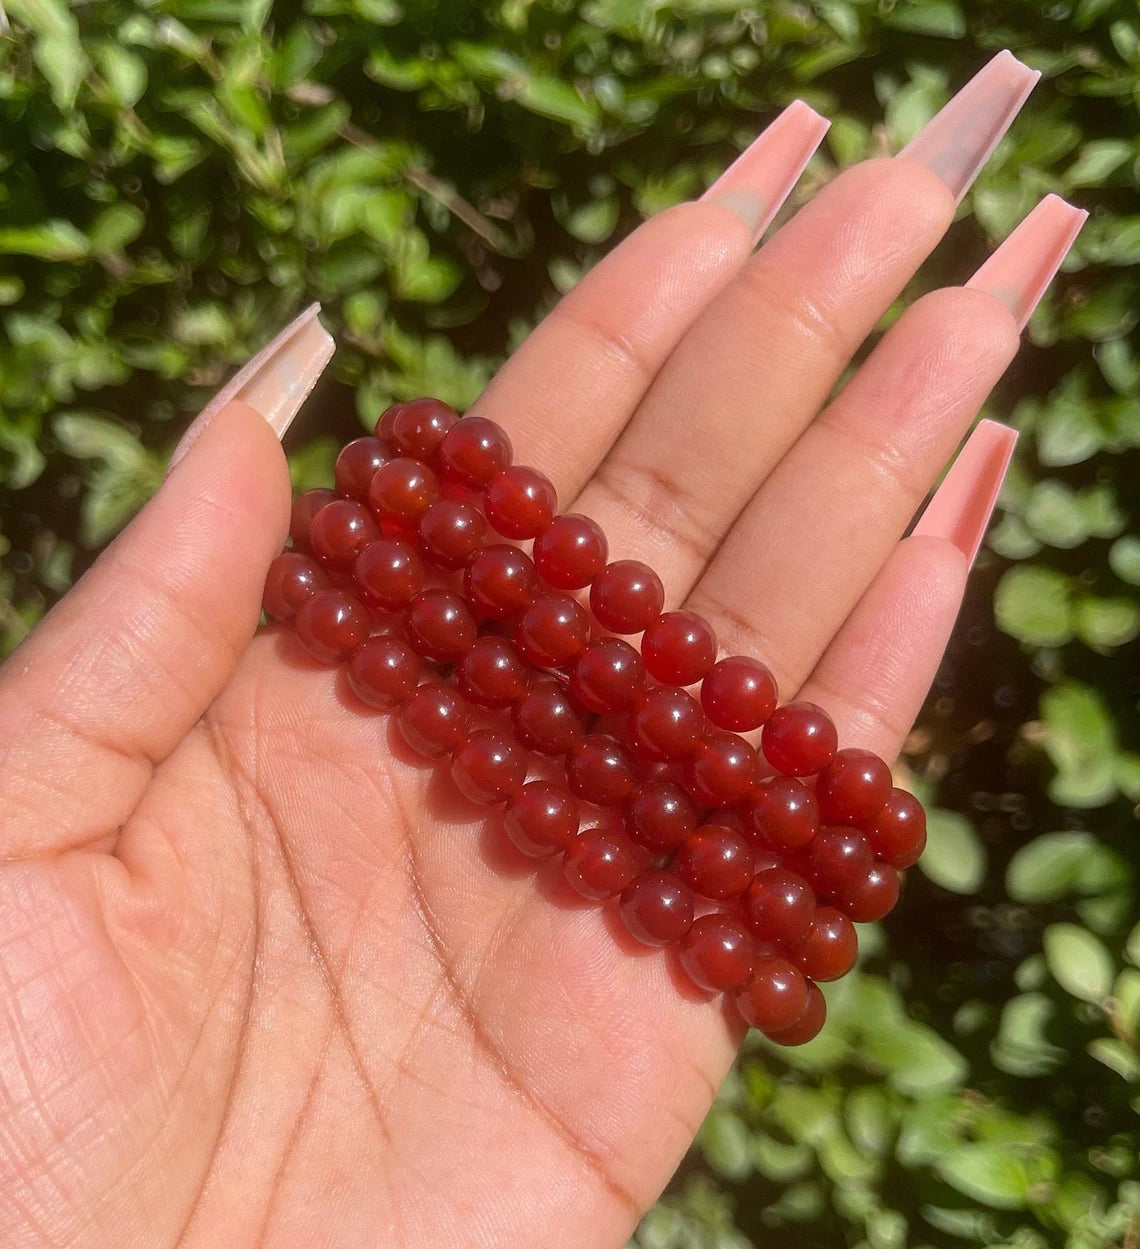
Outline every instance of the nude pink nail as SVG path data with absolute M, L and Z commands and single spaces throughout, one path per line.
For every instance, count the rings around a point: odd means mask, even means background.
M 1007 306 L 1023 329 L 1055 276 L 1088 218 L 1089 214 L 1055 195 L 1048 195 L 1017 227 L 967 283 L 968 288 L 987 291 Z
M 1028 98 L 1040 76 L 1006 50 L 996 56 L 970 81 L 949 102 L 900 153 L 898 157 L 920 163 L 941 178 L 959 202 L 964 197 Z
M 991 420 L 981 420 L 967 440 L 911 532 L 913 536 L 935 537 L 950 542 L 962 552 L 971 566 L 974 562 L 989 523 L 1018 439 L 1017 431 Z
M 318 319 L 320 305 L 314 302 L 235 374 L 211 400 L 186 431 L 170 458 L 168 472 L 184 457 L 219 411 L 233 400 L 240 400 L 259 412 L 279 437 L 283 437 L 334 353 L 335 344 Z
M 731 210 L 743 219 L 757 238 L 766 230 L 792 191 L 830 126 L 830 122 L 798 99 L 788 106 L 719 177 L 701 197 L 702 201 L 713 201 Z

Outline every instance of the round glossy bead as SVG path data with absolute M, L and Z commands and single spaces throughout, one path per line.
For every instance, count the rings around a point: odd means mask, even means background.
M 706 735 L 699 744 L 695 753 L 686 765 L 685 777 L 687 786 L 699 805 L 716 809 L 733 807 L 745 801 L 749 796 L 759 774 L 759 762 L 755 749 L 740 736 L 728 732 L 715 732 Z
M 892 867 L 902 870 L 917 862 L 926 844 L 926 819 L 924 810 L 916 798 L 907 791 L 897 788 L 892 790 L 885 804 L 866 825 L 866 830 L 874 852 Z
M 645 872 L 634 879 L 622 892 L 619 910 L 625 928 L 638 941 L 649 946 L 665 946 L 679 941 L 689 930 L 693 922 L 694 906 L 692 893 L 686 885 L 668 872 L 654 870 Z
M 838 898 L 845 897 L 849 885 L 860 880 L 870 871 L 873 864 L 873 854 L 868 840 L 858 831 L 842 826 L 824 826 L 805 850 L 805 861 L 809 877 L 821 893 Z
M 517 736 L 524 746 L 540 754 L 549 755 L 565 754 L 585 737 L 585 727 L 581 716 L 563 687 L 555 680 L 544 678 L 534 682 L 515 704 L 512 710 L 512 720 Z
M 796 851 L 807 845 L 819 829 L 819 811 L 815 793 L 797 779 L 786 777 L 776 777 L 761 781 L 753 788 L 749 811 L 749 827 L 760 843 L 782 852 Z
M 383 522 L 401 529 L 413 529 L 426 510 L 440 498 L 439 483 L 434 471 L 418 461 L 404 456 L 390 460 L 374 474 L 370 489 L 369 502 L 372 509 Z
M 424 562 L 418 551 L 408 542 L 395 538 L 383 538 L 369 544 L 358 556 L 353 567 L 353 577 L 364 601 L 389 611 L 396 611 L 404 608 L 423 587 L 426 574 Z
M 451 766 L 452 776 L 458 788 L 470 801 L 484 805 L 491 805 L 505 801 L 522 788 L 527 766 L 525 754 L 504 735 L 492 730 L 476 730 L 455 751 Z
M 590 629 L 589 617 L 584 608 L 570 595 L 559 593 L 548 593 L 536 598 L 524 611 L 517 624 L 515 638 L 527 659 L 537 666 L 554 668 L 568 666 L 580 656 L 588 644 Z
M 800 970 L 786 959 L 776 954 L 759 954 L 754 961 L 753 979 L 736 998 L 737 1007 L 746 1024 L 768 1033 L 790 1028 L 800 1018 L 808 1004 L 807 982 Z
M 303 553 L 312 553 L 312 547 L 310 533 L 312 519 L 323 507 L 332 502 L 338 497 L 335 490 L 320 488 L 304 492 L 295 497 L 292 504 L 291 511 L 289 536 L 294 550 Z
M 381 534 L 373 516 L 364 505 L 353 500 L 337 499 L 323 507 L 313 518 L 310 529 L 310 538 L 315 554 L 331 566 L 338 569 L 349 569 L 368 544 L 379 539 Z
M 464 700 L 451 688 L 442 684 L 432 683 L 419 686 L 401 708 L 397 720 L 402 736 L 415 752 L 425 757 L 441 757 L 451 753 L 466 740 L 471 716 L 470 709 Z
M 675 868 L 682 880 L 697 893 L 706 898 L 722 900 L 742 894 L 752 881 L 754 869 L 754 853 L 742 835 L 729 828 L 714 824 L 706 824 L 697 829 L 686 838 L 678 850 Z
M 484 512 L 488 521 L 495 530 L 511 539 L 526 540 L 534 538 L 552 522 L 557 504 L 555 488 L 544 474 L 524 466 L 513 466 L 498 474 L 488 483 L 483 500 Z
M 899 897 L 900 883 L 897 871 L 887 863 L 874 863 L 868 872 L 860 878 L 848 882 L 836 904 L 855 922 L 873 922 L 883 918 L 892 911 Z
M 601 806 L 620 803 L 632 793 L 637 781 L 635 763 L 627 750 L 613 738 L 603 734 L 590 734 L 574 745 L 567 755 L 567 775 L 571 790 L 582 800 Z
M 394 423 L 396 418 L 406 405 L 406 402 L 396 402 L 383 411 L 377 421 L 373 432 L 375 437 L 390 448 L 393 444 Z
M 703 679 L 701 690 L 702 705 L 711 722 L 721 728 L 738 733 L 752 731 L 769 720 L 777 705 L 777 686 L 771 671 L 763 664 L 749 657 L 735 656 L 718 661 Z
M 891 773 L 885 762 L 870 751 L 848 748 L 839 751 L 817 778 L 816 791 L 823 820 L 830 823 L 861 824 L 871 818 L 886 802 L 891 792 Z
M 597 714 L 612 714 L 628 710 L 633 704 L 645 685 L 645 672 L 641 656 L 635 648 L 618 638 L 601 638 L 589 644 L 576 662 L 571 678 L 571 689 L 578 701 L 589 710 Z
M 436 566 L 451 570 L 463 568 L 485 544 L 487 535 L 486 523 L 481 513 L 471 504 L 444 498 L 431 505 L 424 513 L 419 522 L 419 536 L 421 549 L 428 560 Z
M 408 606 L 406 628 L 408 640 L 415 651 L 424 657 L 438 663 L 452 663 L 474 645 L 477 634 L 477 622 L 466 601 L 459 594 L 443 589 L 428 589 L 416 595 Z
M 516 547 L 505 544 L 491 544 L 475 554 L 464 570 L 463 578 L 465 594 L 478 614 L 486 618 L 507 621 L 515 619 L 534 601 L 539 585 L 536 571 L 530 557 Z
M 610 563 L 593 582 L 590 593 L 590 604 L 595 617 L 603 628 L 619 634 L 634 634 L 643 632 L 661 613 L 664 602 L 664 590 L 661 580 L 649 566 L 638 561 L 623 560 Z
M 371 624 L 367 611 L 358 599 L 339 590 L 329 589 L 318 593 L 302 606 L 295 617 L 294 626 L 299 643 L 316 661 L 327 664 L 335 664 L 347 658 L 357 646 L 369 636 Z
M 400 404 L 391 419 L 388 438 L 397 455 L 407 457 L 427 463 L 433 459 L 445 435 L 459 419 L 457 413 L 442 401 L 432 398 L 420 398 Z
M 773 768 L 786 775 L 801 776 L 814 774 L 828 765 L 836 753 L 837 735 L 835 727 L 829 716 L 818 706 L 807 702 L 789 704 L 777 709 L 765 724 L 762 734 L 761 744 L 764 755 Z
M 504 816 L 504 827 L 510 841 L 525 855 L 536 858 L 545 857 L 567 850 L 577 836 L 579 821 L 578 801 L 566 789 L 545 781 L 538 780 L 527 783 L 509 799 Z
M 406 701 L 418 686 L 423 670 L 423 662 L 408 645 L 399 638 L 388 636 L 375 636 L 366 640 L 354 650 L 347 667 L 347 678 L 350 686 L 358 698 L 367 705 L 380 709 L 390 709 Z
M 697 614 L 686 611 L 675 611 L 661 615 L 647 627 L 642 638 L 641 651 L 648 672 L 657 680 L 670 685 L 687 686 L 701 680 L 711 669 L 715 661 L 717 644 L 715 635 L 710 625 Z
M 533 546 L 533 559 L 540 575 L 551 585 L 559 589 L 578 589 L 588 585 L 605 569 L 608 550 L 608 543 L 600 527 L 588 517 L 576 514 L 566 514 L 557 517 L 536 537 Z
M 329 587 L 328 577 L 314 559 L 298 552 L 283 552 L 271 562 L 267 574 L 263 597 L 263 605 L 266 612 L 273 619 L 284 622 L 292 620 L 299 609 L 319 592 Z
M 484 418 L 468 416 L 458 422 L 447 431 L 438 448 L 439 462 L 445 475 L 463 485 L 473 489 L 481 489 L 511 464 L 513 451 L 509 438 L 503 429 L 493 422 Z
M 620 830 L 604 828 L 592 828 L 583 831 L 569 846 L 563 860 L 563 870 L 568 883 L 582 896 L 593 901 L 600 901 L 620 894 L 639 872 L 644 864 L 644 854 L 638 850 Z
M 817 985 L 809 979 L 807 983 L 807 1005 L 797 1020 L 787 1028 L 771 1031 L 767 1033 L 770 1040 L 780 1045 L 788 1047 L 803 1045 L 816 1037 L 822 1029 L 826 1020 L 826 1002 Z
M 473 645 L 459 660 L 456 666 L 456 682 L 461 693 L 473 704 L 490 709 L 501 709 L 511 706 L 527 690 L 533 670 L 516 646 L 507 638 L 491 635 L 476 638 Z
M 704 715 L 698 703 L 687 693 L 674 687 L 662 686 L 648 690 L 639 697 L 634 706 L 631 725 L 632 744 L 640 756 L 651 761 L 670 761 L 688 758 L 696 752 L 704 730 Z
M 691 798 L 682 787 L 668 780 L 649 780 L 638 785 L 629 799 L 627 813 L 631 836 L 642 846 L 654 853 L 669 853 L 679 847 L 695 826 L 697 812 Z
M 808 882 L 796 873 L 777 867 L 759 871 L 743 894 L 742 913 L 745 921 L 760 940 L 772 942 L 794 950 L 808 937 L 817 910 L 815 894 Z
M 342 494 L 363 503 L 369 503 L 371 482 L 375 473 L 390 457 L 385 444 L 375 437 L 362 437 L 348 443 L 340 452 L 335 463 L 334 478 L 337 490 Z
M 681 941 L 679 951 L 680 962 L 687 975 L 700 988 L 711 992 L 726 991 L 732 992 L 742 989 L 752 978 L 755 954 L 753 939 L 744 926 L 734 918 L 713 911 L 696 919 Z
M 795 962 L 805 975 L 816 981 L 836 981 L 852 969 L 857 956 L 858 944 L 856 930 L 846 915 L 831 906 L 819 906 L 807 938 L 794 953 Z

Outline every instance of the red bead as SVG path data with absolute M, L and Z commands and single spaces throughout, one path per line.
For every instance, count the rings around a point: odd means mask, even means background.
M 693 802 L 683 788 L 669 780 L 651 780 L 639 784 L 629 799 L 627 812 L 631 835 L 642 846 L 655 853 L 666 853 L 675 850 L 695 827 L 696 812 Z
M 839 751 L 817 778 L 816 792 L 824 822 L 858 824 L 870 819 L 886 802 L 891 792 L 891 773 L 884 761 L 869 751 L 849 748 Z
M 410 543 L 394 538 L 382 538 L 366 546 L 354 562 L 353 575 L 363 601 L 389 611 L 396 611 L 404 608 L 423 587 L 426 574 L 423 559 Z
M 342 494 L 363 503 L 369 503 L 371 482 L 375 472 L 390 458 L 386 445 L 374 437 L 362 437 L 348 443 L 340 452 L 335 463 L 334 478 L 337 490 Z
M 654 946 L 664 946 L 680 941 L 692 926 L 694 907 L 692 893 L 683 883 L 669 873 L 661 871 L 647 871 L 635 878 L 622 892 L 619 910 L 624 926 L 633 937 L 644 944 Z
M 685 776 L 687 786 L 699 805 L 716 809 L 736 806 L 748 798 L 759 774 L 759 761 L 755 750 L 747 741 L 733 733 L 715 732 L 706 735 L 700 743 L 694 756 L 687 762 Z
M 743 925 L 727 915 L 714 912 L 698 917 L 680 942 L 679 956 L 682 966 L 689 977 L 698 987 L 711 992 L 741 990 L 752 978 L 755 952 L 753 939 Z
M 566 753 L 585 737 L 585 728 L 580 714 L 562 686 L 552 679 L 544 678 L 535 682 L 517 701 L 512 711 L 512 720 L 519 739 L 526 747 L 544 755 L 558 755 Z
M 734 897 L 744 892 L 753 879 L 754 857 L 752 849 L 740 834 L 724 826 L 708 824 L 697 829 L 687 837 L 678 850 L 675 867 L 682 880 L 697 893 L 707 898 L 718 900 Z
M 446 434 L 439 445 L 438 452 L 441 468 L 445 475 L 463 485 L 475 489 L 481 489 L 511 464 L 513 451 L 509 438 L 501 427 L 485 418 L 469 416 L 459 421 Z
M 565 789 L 545 781 L 533 781 L 524 785 L 508 802 L 504 817 L 504 827 L 509 839 L 524 855 L 537 858 L 544 857 L 567 850 L 577 836 L 579 821 L 578 801 Z
M 294 550 L 303 553 L 312 553 L 310 533 L 312 519 L 322 508 L 333 501 L 338 497 L 335 490 L 320 488 L 307 491 L 297 495 L 292 504 L 289 535 Z
M 745 922 L 760 939 L 778 944 L 788 949 L 795 949 L 808 937 L 816 912 L 815 894 L 808 882 L 794 872 L 781 868 L 768 868 L 758 872 L 744 893 L 742 901 Z
M 274 619 L 284 622 L 292 620 L 299 609 L 319 592 L 329 587 L 328 578 L 323 569 L 311 558 L 298 552 L 283 552 L 271 562 L 267 574 L 263 597 L 265 612 Z
M 443 499 L 431 505 L 422 516 L 419 523 L 420 546 L 427 559 L 436 566 L 451 570 L 463 568 L 485 544 L 487 535 L 486 523 L 480 512 L 470 504 L 450 499 Z
M 642 638 L 641 648 L 647 671 L 657 680 L 670 685 L 687 686 L 701 680 L 711 669 L 715 661 L 717 644 L 715 635 L 710 625 L 695 613 L 684 611 L 673 611 L 660 616 L 647 627 Z
M 637 781 L 636 769 L 632 757 L 616 740 L 603 734 L 590 734 L 572 747 L 567 758 L 567 774 L 571 790 L 581 799 L 599 806 L 620 803 L 632 793 Z
M 371 623 L 366 609 L 356 598 L 339 590 L 331 589 L 318 593 L 301 607 L 295 618 L 294 627 L 300 644 L 316 661 L 327 664 L 335 664 L 347 658 L 357 646 L 369 636 Z
M 487 635 L 476 639 L 470 650 L 458 661 L 456 668 L 456 682 L 461 693 L 473 704 L 490 709 L 502 709 L 510 706 L 527 690 L 533 670 L 526 662 L 518 648 L 508 639 L 499 636 Z
M 423 670 L 422 661 L 403 640 L 389 636 L 375 636 L 364 641 L 352 654 L 347 669 L 347 678 L 350 686 L 361 701 L 370 706 L 381 709 L 390 709 L 406 701 L 418 686 Z
M 639 851 L 618 829 L 592 828 L 583 831 L 572 843 L 565 853 L 563 867 L 567 881 L 582 896 L 588 899 L 598 901 L 615 896 L 623 891 L 644 865 L 644 852 Z
M 442 401 L 432 398 L 420 398 L 400 404 L 390 420 L 388 438 L 397 455 L 407 457 L 427 463 L 433 459 L 446 433 L 459 419 L 457 413 Z
M 337 499 L 323 507 L 313 518 L 310 529 L 310 538 L 315 554 L 332 567 L 340 569 L 350 568 L 359 554 L 370 543 L 380 539 L 380 531 L 373 516 L 364 505 L 353 500 Z
M 397 719 L 400 730 L 408 745 L 417 753 L 426 757 L 439 757 L 449 754 L 466 741 L 471 716 L 470 707 L 451 687 L 431 682 L 420 686 L 402 706 Z
M 854 966 L 858 950 L 856 929 L 846 915 L 829 906 L 819 906 L 807 938 L 794 953 L 795 962 L 805 975 L 816 981 L 832 981 L 841 978 Z
M 536 538 L 533 545 L 533 559 L 540 575 L 551 585 L 560 589 L 578 589 L 590 584 L 605 568 L 608 551 L 608 543 L 600 527 L 588 517 L 575 514 L 567 514 L 555 518 Z
M 892 911 L 899 897 L 900 883 L 897 871 L 888 864 L 875 862 L 868 872 L 859 879 L 848 882 L 837 904 L 853 922 L 873 922 L 883 918 Z
M 571 679 L 571 689 L 578 701 L 589 710 L 597 714 L 613 714 L 630 709 L 645 684 L 644 666 L 638 650 L 618 638 L 601 638 L 589 644 L 577 661 Z
M 647 690 L 637 700 L 634 706 L 631 728 L 633 746 L 640 756 L 650 761 L 679 760 L 693 755 L 696 751 L 704 730 L 704 716 L 698 703 L 687 692 L 671 687 L 663 686 Z
M 373 511 L 387 525 L 406 530 L 414 528 L 425 511 L 440 498 L 439 483 L 434 471 L 418 461 L 404 456 L 387 461 L 375 474 L 370 487 L 369 502 Z
M 717 662 L 703 679 L 701 690 L 702 705 L 711 722 L 721 728 L 740 733 L 754 730 L 767 721 L 777 706 L 777 687 L 771 671 L 759 661 L 744 656 L 733 656 Z
M 388 406 L 378 419 L 374 428 L 374 436 L 388 447 L 393 446 L 394 421 L 407 404 L 403 402 L 398 402 Z
M 477 634 L 477 623 L 465 599 L 454 592 L 442 589 L 428 589 L 416 595 L 409 603 L 406 626 L 408 640 L 416 652 L 426 658 L 438 663 L 452 663 L 474 645 Z
M 589 602 L 596 619 L 603 628 L 619 634 L 634 634 L 643 632 L 660 614 L 664 603 L 664 589 L 659 577 L 650 567 L 638 561 L 624 560 L 609 564 L 592 583 Z
M 848 885 L 859 880 L 869 872 L 873 863 L 873 854 L 868 840 L 856 830 L 840 826 L 824 826 L 812 841 L 804 853 L 808 876 L 821 893 L 840 898 L 845 897 Z
M 487 485 L 483 502 L 486 518 L 495 530 L 507 537 L 517 540 L 533 539 L 552 522 L 557 504 L 556 492 L 548 477 L 534 469 L 522 466 L 513 466 L 498 474 Z
M 787 775 L 800 776 L 813 774 L 827 766 L 835 755 L 837 744 L 836 729 L 829 716 L 820 708 L 810 703 L 792 703 L 777 709 L 764 726 L 761 742 L 763 753 L 774 769 Z
M 590 623 L 585 609 L 570 595 L 558 593 L 540 595 L 523 613 L 516 628 L 516 640 L 529 661 L 540 667 L 562 667 L 573 663 L 584 651 L 589 641 Z
M 786 959 L 774 954 L 760 954 L 755 958 L 753 979 L 736 998 L 738 1010 L 746 1023 L 767 1033 L 789 1028 L 801 1017 L 808 1004 L 807 984 L 802 973 Z
M 534 601 L 539 585 L 536 571 L 530 557 L 516 547 L 505 544 L 492 544 L 475 554 L 464 570 L 464 592 L 478 614 L 489 619 L 508 620 L 516 618 Z
M 875 853 L 894 868 L 902 870 L 917 862 L 926 844 L 926 819 L 924 810 L 916 798 L 907 791 L 895 788 L 891 792 L 885 804 L 865 827 Z
M 507 800 L 522 788 L 527 766 L 525 754 L 503 734 L 490 730 L 476 730 L 455 751 L 451 765 L 452 777 L 460 791 L 471 801 L 483 805 L 492 805 Z
M 816 1037 L 822 1029 L 826 1020 L 826 1002 L 815 981 L 807 980 L 807 1004 L 803 1012 L 795 1022 L 786 1028 L 770 1031 L 767 1034 L 770 1040 L 780 1045 L 788 1047 L 803 1045 Z
M 761 843 L 780 851 L 795 851 L 807 845 L 819 829 L 819 809 L 814 793 L 801 782 L 793 778 L 776 777 L 759 782 L 752 791 L 749 818 L 750 828 L 757 836 Z

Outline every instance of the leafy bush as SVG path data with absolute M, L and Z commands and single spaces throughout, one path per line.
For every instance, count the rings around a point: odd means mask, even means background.
M 990 410 L 1024 431 L 1019 457 L 951 652 L 901 764 L 933 807 L 931 850 L 896 916 L 867 934 L 860 972 L 830 995 L 834 1022 L 825 1036 L 796 1053 L 748 1049 L 670 1190 L 636 1233 L 640 1249 L 819 1244 L 881 1248 L 973 1244 L 1091 1248 L 1140 1242 L 1140 929 L 1135 924 L 1138 683 L 1130 649 L 1140 630 L 1140 539 L 1134 521 L 1140 438 L 1140 223 L 1135 196 L 1140 159 L 1140 18 L 1132 0 L 784 0 L 744 7 L 730 0 L 495 0 L 479 5 L 388 0 L 90 0 L 5 0 L 12 27 L 0 40 L 0 482 L 0 653 L 14 644 L 156 484 L 175 436 L 225 374 L 309 299 L 320 298 L 343 349 L 308 424 L 293 433 L 292 468 L 299 484 L 327 478 L 332 445 L 395 398 L 430 391 L 466 405 L 502 356 L 609 244 L 644 216 L 701 189 L 777 107 L 799 94 L 836 120 L 807 187 L 854 160 L 904 143 L 990 50 L 1010 45 L 1046 79 L 913 291 L 960 279 L 1046 190 L 1071 194 L 1094 216 Z

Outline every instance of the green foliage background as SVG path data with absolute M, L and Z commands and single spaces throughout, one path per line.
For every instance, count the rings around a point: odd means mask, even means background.
M 609 243 L 648 214 L 700 190 L 780 105 L 800 94 L 836 123 L 804 187 L 869 154 L 896 150 L 992 50 L 1009 45 L 1046 78 L 912 292 L 961 279 L 1045 191 L 1060 190 L 1094 216 L 990 410 L 1024 431 L 1017 463 L 948 660 L 900 765 L 933 808 L 931 849 L 895 917 L 866 934 L 861 970 L 830 995 L 833 1023 L 817 1043 L 787 1054 L 747 1050 L 669 1191 L 636 1234 L 640 1249 L 748 1246 L 1136 1246 L 1140 1241 L 1140 933 L 1135 908 L 1140 540 L 1135 523 L 1140 435 L 1140 202 L 1140 9 L 1134 0 L 790 0 L 747 6 L 716 0 L 434 0 L 88 0 L 5 0 L 11 26 L 0 38 L 0 654 L 10 649 L 155 486 L 177 433 L 227 373 L 313 297 L 343 348 L 290 450 L 298 484 L 327 479 L 332 447 L 392 399 L 430 392 L 467 405 L 496 363 Z

